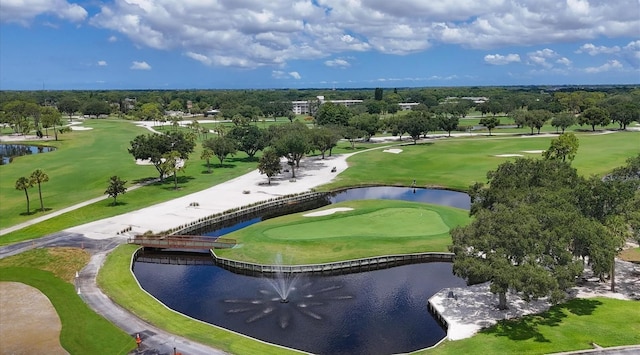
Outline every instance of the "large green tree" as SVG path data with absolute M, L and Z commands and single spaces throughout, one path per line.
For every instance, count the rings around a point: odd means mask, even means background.
M 205 140 L 202 144 L 204 148 L 210 149 L 219 160 L 221 166 L 228 155 L 234 156 L 237 151 L 237 141 L 226 136 L 221 137 L 219 136 Z
M 48 137 L 48 128 L 52 127 L 54 132 L 55 140 L 58 141 L 58 132 L 56 127 L 62 124 L 61 119 L 62 115 L 57 109 L 53 107 L 48 106 L 41 108 L 41 123 L 45 130 Z
M 372 114 L 366 113 L 362 113 L 364 114 L 359 114 L 350 118 L 348 122 L 348 125 L 362 131 L 366 132 L 365 140 L 369 141 L 371 137 L 377 133 L 382 126 L 379 115 Z
M 235 140 L 238 144 L 238 149 L 244 152 L 252 159 L 258 151 L 262 150 L 266 145 L 265 135 L 263 130 L 253 125 L 242 125 L 240 126 L 235 126 L 228 132 L 227 136 Z
M 480 125 L 482 125 L 488 129 L 490 137 L 492 134 L 492 130 L 500 124 L 500 119 L 494 116 L 495 117 L 483 117 L 479 122 Z
M 280 173 L 282 169 L 280 161 L 280 157 L 272 148 L 266 148 L 263 153 L 259 160 L 258 169 L 261 174 L 265 174 L 268 178 L 268 184 L 270 185 L 272 177 Z
M 295 168 L 299 167 L 300 160 L 312 149 L 309 130 L 303 123 L 296 122 L 286 125 L 282 125 L 276 134 L 271 144 L 271 145 L 279 156 L 286 157 L 291 166 L 292 178 L 295 178 Z
M 327 126 L 320 126 L 310 130 L 310 143 L 313 150 L 319 150 L 324 160 L 326 152 L 331 150 L 332 148 L 336 146 L 340 138 L 339 133 L 334 129 Z
M 566 112 L 561 112 L 557 114 L 553 117 L 551 121 L 551 125 L 557 129 L 560 128 L 562 131 L 562 133 L 565 133 L 565 129 L 573 125 L 577 122 L 575 115 L 573 113 L 565 111 Z
M 72 115 L 80 110 L 81 106 L 81 105 L 80 101 L 73 97 L 66 97 L 60 101 L 57 105 L 58 110 L 63 113 L 67 114 L 69 117 L 70 122 L 72 118 Z
M 582 112 L 578 119 L 578 122 L 580 125 L 587 124 L 591 126 L 593 131 L 595 131 L 595 126 L 597 125 L 604 126 L 608 125 L 611 121 L 608 111 L 599 107 L 591 107 Z
M 352 112 L 344 105 L 335 104 L 328 102 L 321 105 L 317 111 L 315 115 L 315 123 L 318 125 L 330 125 L 347 126 L 350 118 L 353 116 Z
M 582 199 L 583 180 L 569 164 L 560 160 L 517 159 L 516 161 L 503 163 L 494 171 L 488 173 L 488 185 L 476 184 L 471 188 L 472 204 L 471 213 L 475 218 L 471 224 L 452 231 L 453 243 L 451 250 L 455 253 L 454 272 L 472 283 L 490 281 L 492 291 L 500 295 L 500 307 L 505 307 L 507 290 L 518 292 L 526 299 L 548 296 L 554 301 L 560 300 L 568 287 L 572 286 L 575 279 L 583 270 L 582 258 L 586 258 L 597 273 L 609 269 L 617 248 L 616 238 L 602 220 L 595 217 L 595 213 L 585 211 L 585 205 L 598 205 Z M 590 194 L 595 201 L 610 200 L 617 201 L 617 197 L 611 195 L 609 190 L 592 190 Z
M 563 163 L 567 159 L 572 162 L 577 152 L 579 146 L 579 142 L 576 136 L 572 133 L 563 133 L 557 138 L 552 140 L 550 146 L 547 150 L 543 152 L 543 157 L 546 159 L 559 159 L 563 161 Z
M 150 134 L 137 136 L 130 142 L 131 146 L 127 151 L 133 155 L 134 159 L 149 160 L 154 166 L 158 172 L 161 180 L 163 180 L 166 173 L 162 166 L 163 159 L 163 155 L 172 151 L 176 151 L 180 153 L 180 158 L 186 160 L 193 151 L 195 147 L 195 141 L 191 138 L 181 132 L 170 132 L 166 134 Z

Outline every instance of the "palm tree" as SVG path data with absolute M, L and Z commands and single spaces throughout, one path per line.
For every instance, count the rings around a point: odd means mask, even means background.
M 43 201 L 41 191 L 41 183 L 49 181 L 49 176 L 40 169 L 35 169 L 37 170 L 33 171 L 30 177 L 32 181 L 32 184 L 37 183 L 38 184 L 39 196 L 41 207 L 41 211 L 44 211 Z
M 213 151 L 212 150 L 208 148 L 204 148 L 201 154 L 201 159 L 206 160 L 207 166 L 207 173 L 211 174 L 211 169 L 210 160 L 214 155 Z
M 18 190 L 24 190 L 27 202 L 27 214 L 30 214 L 30 210 L 29 197 L 27 189 L 33 187 L 34 182 L 32 179 L 25 177 L 19 177 L 15 184 L 15 188 Z

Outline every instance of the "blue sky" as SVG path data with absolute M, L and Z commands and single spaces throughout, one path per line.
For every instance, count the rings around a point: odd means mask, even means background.
M 4 0 L 0 2 L 0 90 L 80 89 L 185 89 L 401 87 L 450 86 L 640 84 L 640 2 L 634 0 L 303 0 Z

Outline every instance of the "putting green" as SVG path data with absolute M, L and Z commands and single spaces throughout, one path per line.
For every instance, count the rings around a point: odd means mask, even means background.
M 215 250 L 217 255 L 226 258 L 272 265 L 277 255 L 282 255 L 288 264 L 301 264 L 320 263 L 354 259 L 373 256 L 436 251 L 446 251 L 451 243 L 450 228 L 469 223 L 468 211 L 454 208 L 413 202 L 386 200 L 360 200 L 338 203 L 314 211 L 318 215 L 308 218 L 309 211 L 270 219 L 247 227 L 224 236 L 236 240 L 238 244 L 236 248 Z M 337 208 L 353 208 L 323 215 L 321 211 L 335 210 Z
M 385 208 L 358 215 L 357 211 L 342 212 L 337 214 L 337 218 L 328 219 L 317 221 L 314 216 L 310 222 L 271 228 L 264 230 L 263 234 L 267 237 L 274 239 L 299 240 L 351 237 L 361 238 L 372 237 L 413 237 L 437 235 L 450 231 L 448 227 L 437 212 L 421 208 Z M 407 223 L 393 223 L 393 230 L 389 230 L 389 220 L 402 221 Z

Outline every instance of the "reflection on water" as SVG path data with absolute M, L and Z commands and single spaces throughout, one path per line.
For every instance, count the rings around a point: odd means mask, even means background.
M 331 197 L 331 202 L 335 203 L 352 200 L 373 199 L 380 199 L 399 200 L 428 203 L 465 209 L 470 209 L 470 197 L 465 193 L 447 190 L 398 187 L 388 187 L 382 186 L 380 187 L 373 187 L 353 188 L 337 193 Z
M 0 165 L 9 164 L 15 157 L 34 154 L 49 152 L 55 150 L 55 147 L 38 146 L 34 146 L 18 144 L 0 144 L 0 151 L 1 161 Z
M 289 303 L 283 303 L 267 278 L 235 274 L 227 270 L 214 266 L 185 266 L 150 264 L 137 262 L 134 271 L 142 287 L 171 308 L 200 320 L 266 341 L 318 354 L 386 354 L 408 352 L 433 345 L 446 335 L 427 310 L 427 299 L 443 288 L 463 286 L 465 281 L 452 275 L 450 263 L 430 263 L 407 265 L 386 269 L 354 274 L 328 276 L 306 275 L 297 280 L 289 295 Z

